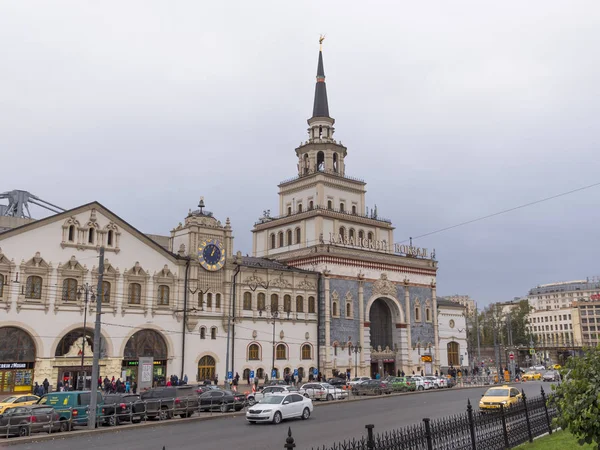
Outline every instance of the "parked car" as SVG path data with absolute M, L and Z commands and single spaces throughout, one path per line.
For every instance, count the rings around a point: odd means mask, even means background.
M 432 389 L 433 387 L 432 383 L 428 380 L 427 381 L 424 377 L 416 376 L 411 376 L 407 377 L 411 382 L 415 383 L 417 391 L 418 390 L 425 390 Z
M 227 390 L 217 389 L 202 393 L 198 398 L 200 411 L 205 411 L 218 410 L 224 413 L 230 410 L 240 411 L 244 407 L 246 400 L 244 394 L 239 393 Z
M 299 393 L 312 400 L 328 400 L 326 401 L 337 400 L 347 398 L 348 394 L 347 391 L 326 383 L 306 383 L 300 388 Z
M 28 436 L 32 433 L 41 432 L 50 432 L 53 430 L 60 430 L 59 415 L 53 407 L 40 405 L 28 405 L 26 406 L 18 406 L 7 408 L 0 416 L 0 434 L 5 435 L 11 435 Z
M 23 394 L 21 395 L 16 395 L 10 396 L 0 400 L 0 414 L 4 412 L 4 410 L 10 407 L 19 406 L 33 405 L 38 401 L 40 397 L 30 394 Z
M 356 377 L 351 379 L 348 383 L 349 386 L 352 386 L 360 382 L 369 380 L 372 378 L 364 376 L 366 377 Z
M 560 376 L 558 372 L 554 370 L 549 370 L 544 373 L 542 377 L 542 381 L 547 382 L 551 382 L 558 381 L 560 380 Z
M 171 419 L 175 415 L 182 417 L 190 417 L 198 408 L 198 397 L 195 387 L 188 385 L 182 386 L 174 386 L 154 388 L 144 392 L 141 395 L 141 400 L 145 403 L 146 411 L 146 417 L 151 418 L 157 418 L 161 420 Z
M 352 393 L 355 395 L 380 395 L 384 393 L 389 395 L 391 392 L 391 387 L 386 383 L 380 380 L 369 380 L 356 384 L 352 388 Z
M 91 391 L 65 391 L 61 392 L 54 392 L 46 394 L 40 398 L 37 404 L 55 407 L 54 408 L 59 415 L 60 431 L 69 431 L 75 426 L 86 426 L 88 421 L 88 415 L 91 396 Z M 99 423 L 103 401 L 102 393 L 97 392 L 97 409 L 96 416 L 98 419 L 97 425 Z
M 277 393 L 265 397 L 258 403 L 253 406 L 247 411 L 246 416 L 247 421 L 251 424 L 258 422 L 271 422 L 278 425 L 282 420 L 292 418 L 301 418 L 304 420 L 308 419 L 313 411 L 313 405 L 311 400 L 297 393 L 285 394 L 281 393 Z
M 541 380 L 542 376 L 542 374 L 538 371 L 529 371 L 523 375 L 521 379 L 524 381 L 528 381 Z
M 247 397 L 247 401 L 250 406 L 258 402 L 263 399 L 265 395 L 268 395 L 276 393 L 296 392 L 299 390 L 295 386 L 285 385 L 281 386 L 277 385 L 275 386 L 270 386 L 266 387 L 261 391 L 254 393 L 250 393 Z
M 219 389 L 218 386 L 212 385 L 202 384 L 200 384 L 195 386 L 196 393 L 199 395 L 205 392 L 207 392 L 211 390 Z
M 407 377 L 393 377 L 388 383 L 393 392 L 399 392 L 416 391 L 416 385 L 410 381 Z
M 445 388 L 447 387 L 447 383 L 446 379 L 434 376 L 425 376 L 424 379 L 429 381 L 433 386 L 434 389 Z
M 264 383 L 263 388 L 269 386 L 283 385 L 287 385 L 289 384 L 284 381 L 286 380 L 277 379 L 275 380 L 271 380 L 268 382 Z
M 505 385 L 504 386 L 494 387 L 487 390 L 485 394 L 483 394 L 478 406 L 482 412 L 499 409 L 501 405 L 507 407 L 517 403 L 522 396 L 522 394 L 515 388 Z
M 109 394 L 104 397 L 104 403 L 101 410 L 104 423 L 113 426 L 119 425 L 122 422 L 126 422 L 139 423 L 145 415 L 145 406 L 141 399 L 140 395 L 132 394 Z
M 347 382 L 345 378 L 337 377 L 333 377 L 335 378 L 329 378 L 327 381 L 327 383 L 333 386 L 338 387 L 346 386 Z

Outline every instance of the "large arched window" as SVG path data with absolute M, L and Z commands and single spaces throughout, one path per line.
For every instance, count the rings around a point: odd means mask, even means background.
M 280 231 L 278 234 L 278 245 L 279 247 L 283 247 L 284 245 L 284 235 L 283 231 Z
M 280 310 L 279 309 L 279 298 L 277 294 L 272 294 L 271 297 L 271 310 L 272 312 Z
M 62 301 L 76 301 L 77 297 L 77 280 L 73 278 L 67 278 L 63 280 Z
M 215 379 L 216 364 L 215 359 L 211 356 L 206 355 L 201 358 L 198 363 L 198 381 L 211 380 L 211 381 Z
M 260 348 L 258 344 L 255 343 L 250 345 L 248 348 L 248 360 L 260 360 Z
M 243 309 L 246 310 L 251 310 L 252 308 L 252 294 L 249 292 L 245 292 L 243 298 Z
M 316 304 L 315 297 L 310 296 L 308 299 L 308 313 L 316 313 Z
M 458 366 L 460 362 L 459 359 L 459 352 L 460 348 L 458 343 L 456 342 L 449 342 L 447 345 L 448 365 Z
M 84 328 L 79 328 L 74 330 L 73 330 L 64 336 L 59 343 L 55 351 L 55 357 L 72 356 L 81 356 L 83 345 Z M 91 348 L 93 351 L 93 346 L 94 334 L 92 329 L 85 329 L 85 336 L 86 348 Z
M 207 293 L 206 296 L 206 307 L 212 309 L 212 293 Z
M 292 306 L 291 296 L 286 294 L 285 296 L 284 294 L 284 312 L 291 312 L 291 304 Z
M 0 361 L 34 362 L 36 358 L 36 348 L 32 337 L 25 331 L 16 327 L 0 327 Z
M 274 233 L 273 232 L 270 236 L 270 245 L 271 249 L 277 248 L 276 247 L 276 237 Z
M 124 359 L 133 359 L 135 360 L 141 357 L 152 357 L 156 360 L 164 360 L 168 358 L 168 354 L 166 342 L 163 336 L 158 331 L 147 329 L 137 331 L 137 332 L 130 337 L 126 344 L 124 352 Z
M 301 353 L 301 359 L 305 360 L 309 360 L 312 358 L 311 353 L 312 355 L 312 350 L 310 345 L 309 344 L 305 344 L 302 346 Z
M 299 312 L 304 312 L 304 300 L 302 296 L 297 296 L 296 299 L 296 311 Z
M 141 304 L 141 285 L 138 283 L 130 283 L 129 285 L 128 302 L 130 304 L 137 304 L 137 305 Z
M 278 344 L 276 348 L 276 359 L 279 360 L 286 360 L 287 358 L 287 347 L 283 344 Z
M 264 293 L 259 293 L 257 296 L 257 309 L 260 311 L 264 311 L 266 308 L 266 297 Z
M 42 278 L 38 276 L 29 276 L 26 281 L 25 296 L 26 299 L 41 299 L 42 291 Z

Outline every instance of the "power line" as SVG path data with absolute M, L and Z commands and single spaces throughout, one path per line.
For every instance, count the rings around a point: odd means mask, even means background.
M 469 220 L 455 225 L 443 228 L 407 239 L 399 243 L 409 242 L 412 239 L 417 239 L 443 232 L 469 224 L 480 221 L 500 215 L 520 209 L 535 205 L 541 203 L 578 192 L 598 186 L 600 186 L 600 182 L 596 183 L 579 188 L 541 199 L 507 209 L 491 214 L 474 219 Z

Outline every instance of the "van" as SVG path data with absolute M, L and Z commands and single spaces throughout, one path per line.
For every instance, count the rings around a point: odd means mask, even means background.
M 43 395 L 37 403 L 54 407 L 59 416 L 60 426 L 60 432 L 71 430 L 75 426 L 86 426 L 88 419 L 88 410 L 91 398 L 91 391 L 67 391 L 63 392 L 54 392 Z M 97 391 L 97 412 L 96 416 L 100 417 L 103 400 L 102 394 Z

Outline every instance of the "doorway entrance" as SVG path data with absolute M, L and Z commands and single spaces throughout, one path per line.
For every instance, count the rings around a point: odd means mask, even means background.
M 380 346 L 383 351 L 386 347 L 393 348 L 392 312 L 384 299 L 378 298 L 380 299 L 375 300 L 371 306 L 369 315 L 370 317 L 370 333 L 371 347 L 378 349 Z
M 215 360 L 212 356 L 206 355 L 201 358 L 198 364 L 198 370 L 197 381 L 201 382 L 205 380 L 210 380 L 211 382 L 214 380 L 216 371 L 216 364 Z
M 91 389 L 91 373 L 92 369 L 91 366 L 84 366 L 82 371 L 82 367 L 65 367 L 60 369 L 58 381 L 61 382 L 64 388 L 70 390 L 76 390 L 78 391 Z

